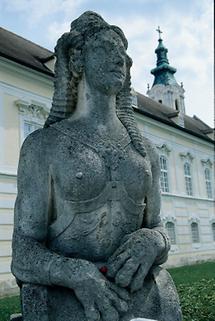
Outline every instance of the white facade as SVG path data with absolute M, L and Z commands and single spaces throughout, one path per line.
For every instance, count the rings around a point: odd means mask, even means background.
M 167 165 L 168 192 L 162 191 L 162 205 L 161 214 L 164 225 L 167 225 L 167 231 L 170 226 L 169 221 L 174 230 L 170 236 L 173 241 L 167 265 L 172 266 L 184 265 L 206 260 L 215 260 L 215 249 L 214 226 L 215 219 L 214 204 L 214 155 L 213 144 L 175 128 L 154 120 L 136 112 L 136 118 L 142 134 L 149 138 L 157 147 L 161 159 L 165 158 Z M 187 163 L 190 165 L 192 193 L 191 194 L 186 186 L 186 180 L 187 176 L 183 166 Z M 192 234 L 192 223 L 197 223 L 199 237 L 198 242 Z M 210 173 L 211 183 L 211 195 L 205 175 L 206 167 Z M 173 239 L 173 232 L 175 232 L 175 243 Z M 165 186 L 161 188 L 165 190 Z
M 20 148 L 28 129 L 31 129 L 25 125 L 42 126 L 48 114 L 51 104 L 51 98 L 53 90 L 53 82 L 52 78 L 8 60 L 0 57 L 0 296 L 8 291 L 11 293 L 11 289 L 16 288 L 16 283 L 10 271 L 11 255 L 11 243 L 13 228 L 13 212 L 17 189 L 16 179 L 18 162 Z

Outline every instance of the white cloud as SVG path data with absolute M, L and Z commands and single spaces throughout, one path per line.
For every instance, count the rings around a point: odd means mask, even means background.
M 37 0 L 2 0 L 2 7 L 4 7 L 4 10 L 24 14 L 27 21 L 29 25 L 34 25 L 42 20 L 55 14 L 61 12 L 63 16 L 67 16 L 72 13 L 74 14 L 76 9 L 81 5 L 84 0 L 45 0 L 41 1 Z

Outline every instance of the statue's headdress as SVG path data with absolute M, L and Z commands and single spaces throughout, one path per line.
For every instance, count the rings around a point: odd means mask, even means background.
M 71 116 L 77 104 L 77 95 L 78 85 L 82 75 L 84 65 L 83 60 L 83 54 L 86 43 L 98 33 L 104 30 L 112 30 L 118 34 L 123 42 L 126 49 L 128 45 L 127 41 L 121 29 L 117 26 L 109 25 L 99 14 L 89 11 L 87 11 L 71 23 L 71 27 L 70 32 L 63 34 L 59 39 L 55 48 L 56 61 L 55 68 L 55 73 L 54 92 L 52 106 L 47 121 L 46 119 L 45 127 L 67 118 Z M 116 111 L 117 115 L 127 130 L 136 149 L 144 156 L 146 153 L 142 142 L 142 138 L 137 128 L 134 118 L 134 113 L 132 107 L 130 89 L 130 68 L 132 64 L 131 58 L 128 55 L 126 60 L 127 68 L 127 73 L 125 82 L 121 91 L 117 94 L 116 101 Z

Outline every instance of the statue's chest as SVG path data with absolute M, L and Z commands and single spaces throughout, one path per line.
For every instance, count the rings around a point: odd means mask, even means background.
M 133 147 L 130 142 L 125 146 L 121 145 L 115 146 L 106 142 L 106 144 L 97 144 L 90 146 L 76 142 L 73 143 L 64 141 L 56 151 L 55 160 L 52 164 L 52 175 L 55 189 L 64 199 L 77 201 L 88 200 L 96 197 L 102 192 L 109 181 L 120 182 L 128 193 L 133 199 L 142 200 L 148 187 L 151 182 L 151 174 L 150 165 L 146 158 L 142 157 Z

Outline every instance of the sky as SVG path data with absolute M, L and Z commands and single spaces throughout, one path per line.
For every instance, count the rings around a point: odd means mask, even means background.
M 132 71 L 132 85 L 136 91 L 146 95 L 147 84 L 152 85 L 154 76 L 149 71 L 156 66 L 156 56 L 154 52 L 158 43 L 158 34 L 156 30 L 159 25 L 161 29 L 164 44 L 168 49 L 168 58 L 171 66 L 178 68 L 175 77 L 179 84 L 183 82 L 185 93 L 185 101 L 186 113 L 191 116 L 196 115 L 213 128 L 214 103 L 213 68 L 214 63 L 213 58 L 213 0 L 208 0 L 0 0 L 0 23 L 2 27 L 53 51 L 57 40 L 61 34 L 69 30 L 71 22 L 86 10 L 96 11 L 109 23 L 119 26 L 124 31 L 129 43 L 128 53 L 132 58 L 133 62 Z

